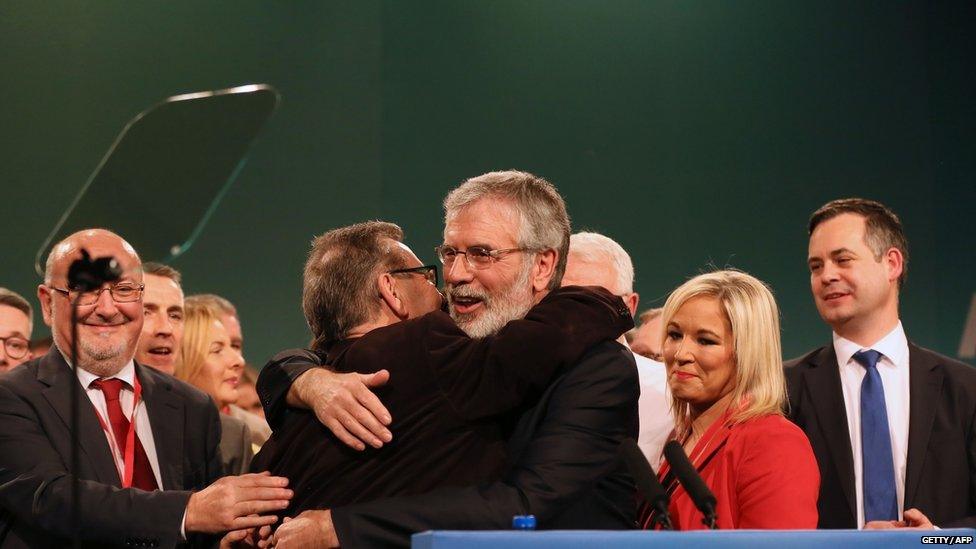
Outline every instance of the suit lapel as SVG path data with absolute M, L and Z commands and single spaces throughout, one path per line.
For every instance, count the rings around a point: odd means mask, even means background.
M 143 399 L 147 408 L 153 435 L 154 442 L 164 490 L 179 490 L 184 488 L 183 472 L 184 410 L 182 400 L 173 394 L 170 387 L 156 381 L 150 373 L 146 372 L 144 367 L 136 364 L 136 372 L 142 385 Z
M 938 403 L 943 381 L 943 371 L 937 359 L 910 342 L 909 353 L 910 415 L 904 502 L 905 508 L 909 508 L 914 500 L 918 487 L 926 456 L 928 443 L 937 407 L 934 403 Z
M 836 354 L 832 344 L 825 347 L 817 354 L 809 360 L 810 367 L 804 373 L 807 389 L 822 431 L 822 438 L 827 446 L 841 483 L 841 487 L 852 513 L 856 514 L 854 469 L 852 451 L 847 417 Z
M 66 431 L 70 434 L 72 412 L 71 407 L 71 385 L 76 384 L 79 389 L 79 444 L 83 458 L 86 459 L 94 472 L 96 481 L 120 487 L 121 481 L 104 432 L 97 418 L 94 408 L 85 391 L 57 348 L 53 347 L 38 365 L 38 380 L 49 387 L 41 392 L 64 423 Z M 64 457 L 70 460 L 70 444 L 68 444 L 68 454 Z

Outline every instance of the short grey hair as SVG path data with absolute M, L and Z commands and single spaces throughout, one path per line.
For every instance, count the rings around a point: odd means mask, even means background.
M 466 207 L 482 199 L 490 198 L 508 201 L 513 205 L 520 217 L 518 236 L 518 246 L 536 250 L 554 249 L 557 253 L 557 262 L 548 289 L 557 289 L 560 285 L 565 269 L 569 246 L 570 224 L 564 201 L 553 185 L 544 179 L 528 172 L 509 170 L 487 173 L 467 180 L 448 194 L 444 201 L 445 223 L 449 221 Z
M 23 297 L 19 294 L 6 288 L 0 287 L 0 305 L 5 305 L 21 311 L 28 317 L 28 333 L 23 335 L 30 339 L 33 326 L 33 309 L 30 303 Z
M 570 236 L 570 254 L 574 254 L 589 263 L 608 263 L 612 266 L 615 277 L 615 288 L 610 288 L 611 292 L 624 294 L 633 292 L 634 270 L 632 261 L 628 253 L 614 240 L 604 235 L 593 232 L 579 232 Z

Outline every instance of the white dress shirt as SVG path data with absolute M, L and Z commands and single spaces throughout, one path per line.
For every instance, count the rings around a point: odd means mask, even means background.
M 162 488 L 163 484 L 161 478 L 159 465 L 147 407 L 144 400 L 140 399 L 136 415 L 135 433 L 144 448 L 158 487 Z M 102 378 L 83 369 L 76 369 L 78 378 L 88 397 L 110 430 L 109 414 L 103 392 L 99 389 L 91 386 L 92 382 Z M 135 377 L 135 369 L 134 362 L 130 360 L 116 375 L 110 377 L 122 380 L 124 384 L 119 399 L 123 414 L 131 421 L 134 396 L 133 390 Z M 121 482 L 124 469 L 124 457 L 120 452 L 116 451 L 117 445 L 111 433 L 105 430 L 106 441 L 112 451 Z
M 656 473 L 660 465 L 663 448 L 674 426 L 665 365 L 635 353 L 634 357 L 637 365 L 640 386 L 639 409 L 639 428 L 638 445 Z
M 872 349 L 882 354 L 877 366 L 883 386 L 891 443 L 899 518 L 904 510 L 904 496 L 910 411 L 909 406 L 909 354 L 908 343 L 901 322 L 893 330 L 871 346 L 863 347 L 834 333 L 833 342 L 838 362 L 846 411 L 853 458 L 858 528 L 864 527 L 862 440 L 860 428 L 860 401 L 861 385 L 866 373 L 866 369 L 853 358 L 854 354 L 863 350 Z

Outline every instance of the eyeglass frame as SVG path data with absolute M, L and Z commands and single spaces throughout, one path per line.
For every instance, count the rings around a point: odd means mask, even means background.
M 463 251 L 449 245 L 443 244 L 434 248 L 434 250 L 442 264 L 446 267 L 447 263 L 442 253 L 444 249 L 449 248 L 454 250 L 455 255 L 462 254 L 465 256 L 465 262 L 470 269 L 480 270 L 489 268 L 496 262 L 500 260 L 502 255 L 515 252 L 526 252 L 537 253 L 546 249 L 523 247 L 519 247 L 503 249 L 487 249 L 481 246 L 472 246 Z M 485 256 L 489 258 L 489 262 L 483 265 L 472 263 L 469 252 L 471 249 L 483 250 Z
M 387 274 L 410 274 L 415 273 L 424 275 L 425 279 L 430 283 L 430 279 L 424 274 L 433 270 L 434 276 L 433 286 L 439 287 L 440 281 L 439 270 L 436 264 L 429 264 L 411 268 L 395 269 L 387 272 Z
M 86 291 L 81 291 L 81 295 L 90 294 L 94 294 L 94 300 L 88 303 L 83 303 L 79 299 L 78 306 L 90 306 L 97 303 L 103 291 L 109 291 L 110 295 L 115 303 L 130 303 L 138 301 L 143 295 L 145 287 L 145 283 L 133 284 L 136 290 L 136 294 L 133 300 L 119 300 L 114 293 L 116 288 L 120 284 L 131 284 L 127 280 L 110 286 L 104 286 L 96 290 Z M 64 288 L 59 288 L 52 285 L 47 285 L 47 287 L 63 295 L 70 300 L 72 300 L 72 292 L 78 292 L 78 290 L 72 290 Z
M 30 340 L 16 335 L 11 335 L 13 336 L 0 337 L 0 344 L 3 347 L 5 355 L 10 358 L 16 360 L 24 357 L 30 355 Z M 26 350 L 24 354 L 19 356 L 15 356 L 9 352 L 7 341 L 12 339 L 17 340 L 22 340 L 26 343 L 25 348 Z

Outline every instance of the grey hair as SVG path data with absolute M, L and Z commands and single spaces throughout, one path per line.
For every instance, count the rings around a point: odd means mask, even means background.
M 593 232 L 579 232 L 570 236 L 570 254 L 574 254 L 589 263 L 608 263 L 612 266 L 615 277 L 615 287 L 609 289 L 615 293 L 624 294 L 633 292 L 634 270 L 632 261 L 628 253 L 614 240 L 604 235 Z
M 570 222 L 563 199 L 553 185 L 544 179 L 528 172 L 509 170 L 487 173 L 467 180 L 448 194 L 444 201 L 445 222 L 448 222 L 466 207 L 482 199 L 491 198 L 507 201 L 513 205 L 519 216 L 518 246 L 539 251 L 550 249 L 557 251 L 557 261 L 548 289 L 559 288 L 565 270 L 570 236 Z
M 370 221 L 332 230 L 314 239 L 304 271 L 302 308 L 313 337 L 312 349 L 318 351 L 326 351 L 330 345 L 347 337 L 350 330 L 371 318 L 379 309 L 375 278 L 380 271 L 400 268 L 406 265 L 406 256 L 388 241 L 402 242 L 403 232 L 396 224 L 379 221 Z

